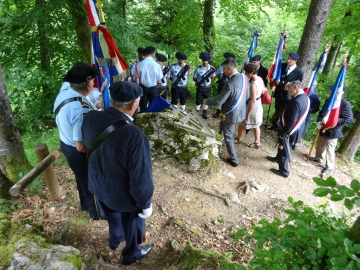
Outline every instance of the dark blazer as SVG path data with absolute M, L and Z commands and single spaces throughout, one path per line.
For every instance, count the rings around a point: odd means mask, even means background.
M 128 116 L 112 107 L 108 107 L 104 112 L 94 111 L 85 115 L 82 126 L 83 143 L 86 148 L 96 138 L 109 126 L 119 120 L 127 120 L 129 124 L 122 126 L 108 136 L 88 157 L 89 169 L 89 180 L 88 185 L 89 191 L 95 195 L 98 200 L 102 202 L 112 210 L 120 212 L 129 212 L 149 208 L 150 206 L 154 188 L 152 177 L 152 170 L 150 146 L 147 138 L 140 128 L 134 125 Z
M 222 105 L 222 113 L 226 112 L 235 102 L 240 93 L 240 89 L 245 83 L 245 89 L 239 104 L 233 109 L 230 113 L 226 114 L 225 123 L 240 123 L 245 119 L 246 115 L 246 99 L 249 94 L 249 79 L 244 74 L 240 73 L 236 73 L 236 74 L 232 76 L 229 80 L 224 82 L 224 86 L 218 96 L 214 99 L 207 99 L 206 102 L 207 105 L 216 105 L 214 106 Z
M 299 66 L 295 66 L 297 67 L 291 72 L 287 75 L 286 76 L 287 63 L 283 63 L 281 67 L 281 77 L 280 82 L 276 87 L 274 94 L 274 98 L 278 98 L 285 102 L 289 101 L 291 99 L 287 91 L 284 90 L 286 84 L 289 82 L 297 80 L 303 81 L 303 72 Z
M 325 138 L 330 139 L 334 139 L 343 137 L 342 130 L 343 125 L 347 124 L 352 123 L 354 119 L 353 118 L 352 108 L 350 103 L 344 99 L 341 99 L 339 115 L 338 123 L 337 124 L 334 128 L 326 130 L 324 133 L 322 129 L 320 132 L 320 136 L 322 136 Z M 323 108 L 319 113 L 318 117 L 318 121 L 322 120 L 324 116 L 323 113 Z M 325 104 L 327 101 L 326 99 Z
M 267 78 L 268 74 L 268 69 L 267 69 L 261 64 L 260 63 L 260 67 L 259 67 L 257 75 L 262 78 L 265 85 L 267 88 L 268 80 Z
M 307 114 L 308 99 L 307 94 L 303 93 L 290 100 L 287 104 L 283 114 L 285 122 L 281 121 L 281 130 L 278 134 L 283 137 L 287 135 L 291 132 L 294 127 L 296 123 L 305 112 Z

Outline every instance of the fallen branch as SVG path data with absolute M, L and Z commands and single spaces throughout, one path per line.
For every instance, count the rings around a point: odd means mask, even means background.
M 206 194 L 211 195 L 218 198 L 223 199 L 228 206 L 231 206 L 230 201 L 226 196 L 217 194 L 206 190 L 202 188 L 194 186 L 188 186 L 188 187 L 199 190 Z

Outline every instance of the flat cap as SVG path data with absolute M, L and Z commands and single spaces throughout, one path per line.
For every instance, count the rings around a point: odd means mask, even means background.
M 289 55 L 293 60 L 299 60 L 300 58 L 300 56 L 295 52 L 290 52 Z
M 63 81 L 71 83 L 83 83 L 88 82 L 95 78 L 99 74 L 99 70 L 90 66 L 85 63 L 81 62 L 76 62 L 66 74 L 63 78 Z
M 328 85 L 328 87 L 332 92 L 334 89 L 335 85 Z M 343 91 L 345 92 L 347 89 L 347 87 L 343 86 Z
M 151 54 L 155 52 L 156 48 L 152 46 L 147 46 L 149 47 L 146 47 L 144 51 L 145 51 L 146 54 Z
M 167 61 L 167 57 L 166 56 L 162 54 L 156 53 L 155 56 L 158 61 L 163 62 Z
M 199 59 L 203 60 L 204 61 L 209 61 L 211 58 L 210 54 L 206 52 L 201 52 L 199 55 Z
M 177 52 L 175 55 L 175 56 L 177 59 L 186 60 L 187 58 L 187 56 L 182 52 Z
M 229 52 L 225 52 L 223 56 L 225 57 L 223 58 L 231 58 L 235 59 L 235 55 L 234 54 Z
M 137 84 L 133 82 L 124 81 L 120 81 L 111 85 L 109 89 L 110 93 L 111 99 L 117 102 L 128 102 L 136 100 L 139 97 L 143 96 L 143 91 L 141 87 Z
M 251 61 L 260 61 L 261 59 L 261 55 L 256 55 L 252 57 Z

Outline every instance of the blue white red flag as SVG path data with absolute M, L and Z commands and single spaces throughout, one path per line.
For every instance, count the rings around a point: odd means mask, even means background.
M 323 123 L 323 127 L 322 132 L 324 132 L 328 129 L 330 129 L 336 126 L 338 122 L 340 107 L 341 101 L 344 91 L 344 84 L 346 72 L 347 63 L 346 60 L 342 63 L 342 66 L 340 70 L 335 83 L 329 97 L 323 107 L 322 112 L 323 117 L 321 120 Z
M 287 36 L 285 33 L 281 33 L 277 49 L 275 53 L 273 61 L 268 73 L 268 77 L 270 80 L 270 88 L 272 89 L 280 82 L 281 76 L 281 72 L 282 58 L 283 50 L 285 50 L 286 46 L 286 40 Z
M 307 85 L 304 89 L 304 92 L 308 95 L 310 90 L 311 90 L 317 77 L 318 73 L 321 73 L 324 67 L 326 60 L 328 51 L 328 47 L 326 44 L 326 46 L 318 61 L 315 65 L 312 71 L 310 79 Z
M 100 23 L 99 17 L 98 15 L 98 11 L 95 5 L 96 4 L 96 0 L 87 0 L 85 4 L 85 8 L 88 16 L 90 27 L 95 27 L 99 25 Z
M 253 39 L 248 51 L 247 57 L 244 62 L 243 67 L 244 68 L 246 64 L 248 64 L 250 62 L 253 57 L 254 51 L 256 50 L 258 43 L 258 38 L 260 35 L 261 34 L 256 31 L 254 32 L 253 33 Z

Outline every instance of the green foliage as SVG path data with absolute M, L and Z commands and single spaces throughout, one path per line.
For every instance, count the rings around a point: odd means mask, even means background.
M 289 216 L 283 221 L 276 217 L 272 223 L 264 219 L 252 227 L 252 232 L 248 233 L 244 229 L 237 232 L 235 240 L 245 236 L 244 241 L 247 243 L 254 240 L 254 253 L 255 257 L 250 261 L 250 269 L 340 269 L 359 269 L 360 265 L 360 259 L 355 255 L 360 253 L 360 245 L 354 243 L 346 237 L 349 229 L 345 215 L 334 213 L 328 205 L 322 205 L 317 208 L 312 208 L 308 206 L 304 206 L 302 201 L 295 201 L 291 198 L 287 199 L 293 207 L 284 211 Z M 333 186 L 333 180 L 328 180 L 325 185 Z
M 320 187 L 314 190 L 314 195 L 320 197 L 324 197 L 330 194 L 330 199 L 333 201 L 340 201 L 344 199 L 344 204 L 348 210 L 352 210 L 354 206 L 360 206 L 360 184 L 358 180 L 354 179 L 351 183 L 350 187 L 343 185 L 339 185 L 334 178 L 330 176 L 325 180 L 318 178 L 313 178 L 313 181 Z
M 21 209 L 22 209 L 22 205 L 11 202 L 13 201 L 2 199 L 0 197 L 0 214 L 2 214 L 7 213 L 11 211 L 15 211 Z

